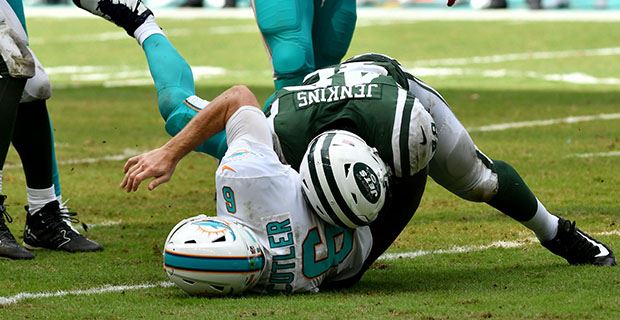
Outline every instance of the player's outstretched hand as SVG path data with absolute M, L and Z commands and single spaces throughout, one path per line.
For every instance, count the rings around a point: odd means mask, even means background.
M 153 190 L 158 186 L 170 180 L 173 173 L 178 162 L 168 153 L 166 149 L 159 148 L 131 158 L 125 163 L 124 170 L 125 175 L 120 186 L 128 192 L 136 191 L 141 182 L 150 178 L 154 178 L 148 185 L 148 190 Z

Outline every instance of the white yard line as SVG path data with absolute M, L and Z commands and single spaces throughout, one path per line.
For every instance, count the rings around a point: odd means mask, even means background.
M 612 56 L 620 55 L 620 47 L 613 47 L 609 48 L 582 49 L 576 50 L 554 51 L 527 52 L 517 53 L 512 53 L 497 55 L 479 56 L 460 58 L 431 59 L 425 60 L 417 60 L 408 64 L 412 65 L 427 66 L 451 66 L 464 65 L 479 64 L 500 63 L 513 61 L 557 59 L 562 58 L 585 57 Z
M 30 293 L 26 292 L 17 294 L 12 296 L 0 297 L 0 306 L 12 305 L 26 299 L 38 299 L 71 296 L 92 295 L 126 291 L 131 290 L 139 290 L 156 288 L 160 287 L 165 288 L 175 285 L 167 281 L 156 283 L 148 283 L 133 285 L 106 285 L 99 287 L 88 289 Z M 536 238 L 526 238 L 526 239 L 515 241 L 497 241 L 489 244 L 477 246 L 457 246 L 446 249 L 430 250 L 423 250 L 399 253 L 387 253 L 381 256 L 378 260 L 387 261 L 402 259 L 413 259 L 419 257 L 430 255 L 453 254 L 476 252 L 498 248 L 518 248 L 527 245 L 537 243 Z M 600 232 L 593 235 L 611 236 L 609 235 L 620 236 L 620 230 L 611 230 L 613 231 Z
M 574 158 L 587 158 L 608 157 L 616 157 L 620 156 L 620 151 L 612 151 L 610 152 L 587 153 L 579 153 L 570 155 L 567 157 Z
M 486 245 L 476 246 L 457 246 L 446 249 L 430 250 L 423 250 L 400 253 L 385 253 L 377 260 L 393 260 L 406 258 L 410 259 L 428 255 L 447 254 L 465 253 L 482 251 L 494 248 L 515 248 L 536 242 L 536 238 L 530 238 L 520 241 L 498 241 Z
M 613 113 L 611 114 L 604 114 L 581 116 L 574 116 L 563 118 L 517 122 L 495 124 L 491 125 L 467 128 L 468 132 L 478 132 L 501 131 L 511 129 L 532 127 L 545 126 L 567 123 L 565 124 L 602 120 L 613 120 L 620 119 L 620 113 Z
M 151 283 L 147 283 L 135 285 L 106 285 L 99 287 L 89 289 L 58 291 L 53 292 L 21 293 L 12 296 L 4 297 L 0 297 L 0 306 L 14 304 L 26 299 L 38 299 L 59 297 L 74 296 L 91 295 L 126 291 L 133 290 L 140 290 L 160 287 L 164 288 L 173 286 L 173 283 L 165 281 L 167 282 Z
M 51 43 L 97 43 L 105 41 L 133 41 L 133 39 L 127 35 L 127 33 L 119 29 L 119 31 L 95 33 L 78 35 L 67 35 L 56 37 L 32 37 L 28 40 L 31 45 L 43 45 Z M 199 30 L 182 28 L 166 29 L 165 34 L 171 37 L 177 37 L 197 35 L 223 35 L 247 33 L 259 33 L 258 27 L 254 24 L 247 24 L 249 25 L 227 26 L 221 26 L 209 27 Z
M 417 67 L 406 70 L 410 73 L 419 77 L 442 77 L 446 78 L 453 77 L 464 77 L 462 76 L 489 78 L 524 78 L 541 80 L 553 82 L 560 82 L 584 85 L 620 85 L 620 78 L 610 77 L 598 77 L 580 72 L 576 72 L 556 74 L 548 74 L 531 71 L 526 71 L 502 69 L 482 69 L 460 68 L 436 67 Z

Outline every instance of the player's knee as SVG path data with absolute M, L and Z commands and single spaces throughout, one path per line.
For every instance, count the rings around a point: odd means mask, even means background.
M 312 54 L 305 49 L 302 45 L 295 43 L 279 43 L 272 46 L 273 67 L 277 78 L 280 79 L 303 78 L 307 74 L 313 71 L 313 66 L 308 61 L 307 57 Z
M 496 181 L 488 180 L 484 180 L 479 183 L 475 185 L 470 189 L 463 192 L 458 193 L 457 195 L 462 198 L 469 201 L 476 202 L 488 202 L 493 198 L 497 191 L 497 185 Z
M 169 135 L 174 136 L 180 132 L 194 116 L 196 112 L 188 108 L 177 108 L 166 117 L 165 127 L 166 131 Z
M 168 121 L 168 119 L 173 112 L 178 106 L 182 104 L 185 99 L 194 94 L 185 89 L 178 87 L 165 87 L 158 90 L 157 94 L 158 102 L 158 106 L 160 113 L 164 120 Z
M 471 143 L 467 143 L 468 136 L 463 135 L 456 142 L 452 149 L 448 153 L 444 150 L 436 155 L 431 161 L 430 174 L 435 181 L 440 184 L 453 193 L 466 200 L 476 202 L 486 202 L 492 199 L 497 192 L 498 188 L 498 180 L 497 175 L 492 169 L 491 160 L 477 150 Z

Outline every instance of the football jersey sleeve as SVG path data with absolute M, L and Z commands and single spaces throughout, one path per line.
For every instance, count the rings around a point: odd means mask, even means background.
M 226 127 L 227 142 L 230 146 L 234 140 L 244 139 L 263 144 L 270 148 L 273 148 L 273 143 L 271 131 L 269 125 L 265 116 L 261 110 L 255 107 L 249 106 L 242 106 L 233 114 L 227 122 Z

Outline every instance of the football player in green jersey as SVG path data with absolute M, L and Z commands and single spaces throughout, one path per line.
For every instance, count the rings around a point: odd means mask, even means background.
M 503 161 L 491 159 L 478 150 L 466 130 L 450 109 L 445 99 L 431 87 L 408 73 L 392 58 L 378 54 L 366 54 L 348 60 L 342 64 L 318 70 L 306 76 L 302 86 L 280 89 L 268 100 L 266 112 L 276 139 L 275 147 L 284 162 L 298 169 L 305 150 L 311 139 L 327 129 L 343 129 L 351 131 L 362 137 L 371 147 L 377 148 L 381 157 L 393 170 L 395 181 L 406 181 L 427 168 L 418 166 L 419 145 L 432 145 L 436 150 L 428 166 L 429 174 L 436 182 L 455 194 L 469 201 L 485 202 L 516 220 L 534 232 L 545 247 L 573 264 L 615 265 L 615 257 L 610 249 L 575 227 L 575 223 L 551 214 L 535 196 L 513 167 Z M 73 0 L 82 8 L 114 22 L 136 38 L 144 50 L 158 93 L 159 110 L 166 121 L 166 130 L 174 136 L 201 110 L 208 108 L 208 102 L 195 96 L 190 67 L 169 42 L 155 22 L 153 15 L 139 0 L 123 0 L 113 6 L 100 6 L 101 1 L 89 0 Z M 220 133 L 203 142 L 196 150 L 221 158 L 226 149 L 225 137 Z M 413 119 L 415 106 L 422 106 L 433 118 L 436 130 L 430 133 L 415 127 Z M 412 192 L 416 192 L 415 185 L 406 183 L 399 187 L 397 182 L 392 187 L 407 200 L 406 193 L 400 193 L 410 187 Z M 397 211 L 399 216 L 413 215 L 404 204 Z M 406 225 L 400 224 L 394 227 L 396 234 Z M 136 10 L 120 10 L 124 6 Z M 436 133 L 437 141 L 432 138 Z
M 0 256 L 15 259 L 33 259 L 33 254 L 19 246 L 5 223 L 13 221 L 5 206 L 6 196 L 2 194 L 2 169 L 8 151 L 8 147 L 11 142 L 20 156 L 26 178 L 28 203 L 24 242 L 25 246 L 31 249 L 44 248 L 74 252 L 79 251 L 97 251 L 103 249 L 100 245 L 82 236 L 70 223 L 76 221 L 75 214 L 62 205 L 57 165 L 55 160 L 53 135 L 46 104 L 51 92 L 49 80 L 41 64 L 29 48 L 22 0 L 0 0 L 0 32 L 2 57 L 0 65 L 3 87 L 0 96 L 2 102 L 0 111 Z M 4 87 L 5 82 L 15 81 L 11 78 L 21 78 L 25 85 Z M 17 100 L 5 104 L 6 99 Z

